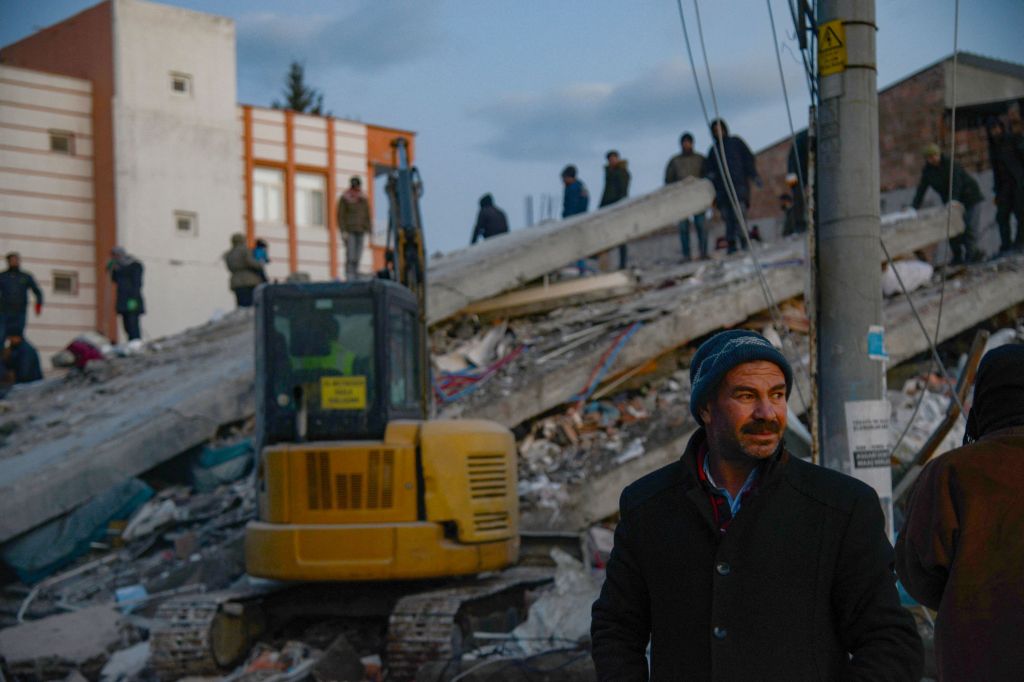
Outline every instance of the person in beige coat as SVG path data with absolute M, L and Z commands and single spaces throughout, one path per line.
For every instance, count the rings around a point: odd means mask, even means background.
M 357 175 L 350 179 L 350 187 L 339 198 L 337 206 L 337 215 L 339 228 L 344 239 L 346 250 L 346 279 L 350 281 L 358 277 L 357 271 L 365 243 L 366 235 L 371 231 L 371 224 L 369 204 L 366 194 L 361 190 L 361 180 Z

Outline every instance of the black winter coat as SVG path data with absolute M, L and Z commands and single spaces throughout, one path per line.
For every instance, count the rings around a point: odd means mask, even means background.
M 43 305 L 43 294 L 31 273 L 17 269 L 8 269 L 0 274 L 0 313 L 25 313 L 28 305 L 28 291 L 32 291 L 36 298 L 36 303 Z
M 912 202 L 913 208 L 919 209 L 928 188 L 935 190 L 939 195 L 945 205 L 949 200 L 950 165 L 947 155 L 941 155 L 938 167 L 926 162 L 922 169 L 919 183 Z M 970 174 L 966 172 L 959 162 L 953 161 L 952 198 L 969 208 L 982 201 L 983 197 L 977 182 Z
M 121 314 L 130 313 L 145 314 L 144 301 L 142 295 L 143 273 L 143 266 L 138 260 L 132 260 L 127 263 L 121 264 L 114 263 L 111 268 L 111 277 L 117 288 L 116 297 L 116 313 Z
M 998 199 L 1012 197 L 1016 192 L 1024 191 L 1024 137 L 1018 134 L 1004 133 L 1000 139 L 990 139 L 990 160 L 993 171 L 994 192 Z
M 508 232 L 508 225 L 505 213 L 495 206 L 485 206 L 480 208 L 471 240 L 471 244 L 475 244 L 479 238 L 487 239 Z
M 738 201 L 744 205 L 749 205 L 750 195 L 750 183 L 759 178 L 754 155 L 742 139 L 735 136 L 727 136 L 723 141 L 725 162 L 734 186 Z M 703 175 L 713 182 L 716 192 L 716 200 L 720 206 L 729 202 L 725 179 L 725 171 L 720 168 L 717 141 L 709 150 L 704 162 Z
M 614 203 L 628 196 L 628 191 L 631 177 L 625 161 L 621 161 L 615 167 L 605 166 L 605 184 L 599 207 L 603 207 Z
M 645 651 L 651 639 L 651 680 L 816 681 L 856 680 L 919 681 L 922 673 L 922 646 L 912 617 L 900 604 L 892 568 L 894 552 L 884 533 L 884 518 L 874 490 L 852 478 L 780 453 L 762 471 L 758 492 L 744 503 L 724 535 L 713 521 L 711 505 L 696 472 L 696 452 L 705 439 L 703 428 L 692 437 L 682 458 L 626 487 L 620 499 L 621 516 L 600 597 L 593 606 L 591 634 L 598 679 L 618 682 L 649 679 Z

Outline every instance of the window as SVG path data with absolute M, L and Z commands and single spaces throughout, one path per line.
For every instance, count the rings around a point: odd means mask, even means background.
M 49 131 L 50 149 L 53 152 L 70 155 L 74 155 L 74 134 L 70 132 L 52 130 Z
M 398 408 L 416 408 L 420 403 L 419 388 L 417 322 L 415 313 L 411 310 L 395 307 L 389 311 L 390 320 L 389 377 L 389 398 L 392 406 Z
M 296 224 L 306 226 L 321 227 L 325 225 L 325 177 L 317 174 L 297 173 L 295 178 Z
M 181 95 L 191 95 L 192 89 L 192 79 L 190 75 L 179 73 L 170 73 L 171 85 L 171 89 L 173 93 Z
M 52 284 L 54 293 L 74 296 L 78 296 L 78 275 L 76 272 L 62 271 L 52 271 Z
M 174 215 L 175 219 L 175 232 L 180 236 L 185 236 L 192 237 L 197 236 L 197 216 L 194 212 L 176 211 Z
M 256 167 L 253 173 L 253 214 L 255 222 L 266 223 L 283 223 L 283 174 L 280 170 Z

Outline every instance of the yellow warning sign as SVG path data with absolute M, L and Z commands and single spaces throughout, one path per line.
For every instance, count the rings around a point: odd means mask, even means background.
M 321 408 L 327 410 L 362 410 L 366 408 L 367 397 L 366 376 L 345 377 L 339 376 L 324 376 L 320 378 Z
M 847 52 L 844 26 L 842 20 L 835 20 L 818 25 L 818 64 L 820 77 L 843 72 L 847 64 Z

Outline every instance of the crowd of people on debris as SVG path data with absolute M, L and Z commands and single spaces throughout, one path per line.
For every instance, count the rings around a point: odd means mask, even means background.
M 694 151 L 694 135 L 685 131 L 680 138 L 681 152 L 669 159 L 664 176 L 665 185 L 692 177 L 710 179 L 715 189 L 714 205 L 725 227 L 725 234 L 715 246 L 730 253 L 747 248 L 748 239 L 761 240 L 758 226 L 741 227 L 751 201 L 751 184 L 764 187 L 753 154 L 743 138 L 731 134 L 725 121 L 717 118 L 710 125 L 713 142 L 706 155 Z M 993 189 L 1000 240 L 999 255 L 1024 250 L 1024 136 L 1010 130 L 1002 120 L 995 118 L 988 122 L 989 159 L 993 170 Z M 945 204 L 952 198 L 964 205 L 965 232 L 950 240 L 953 265 L 982 261 L 985 255 L 977 247 L 982 193 L 976 180 L 955 160 L 952 164 L 936 143 L 928 143 L 922 150 L 925 161 L 912 202 L 914 210 L 921 208 L 928 189 L 934 190 Z M 806 130 L 797 135 L 788 155 L 785 180 L 788 190 L 777 197 L 783 217 L 782 236 L 806 232 L 808 224 L 806 196 L 808 189 L 808 136 Z M 604 190 L 598 207 L 602 208 L 628 197 L 631 178 L 626 160 L 615 149 L 606 153 Z M 562 169 L 563 195 L 562 219 L 584 213 L 589 209 L 590 195 L 574 164 Z M 493 196 L 489 193 L 480 198 L 480 208 L 470 244 L 508 232 L 507 216 L 495 205 Z M 678 227 L 683 262 L 691 260 L 691 224 L 697 236 L 697 257 L 702 260 L 710 258 L 705 212 L 680 220 Z M 618 247 L 618 267 L 625 270 L 628 260 L 628 247 L 624 244 Z M 584 259 L 576 263 L 581 276 L 592 271 Z M 608 269 L 608 253 L 598 257 L 602 269 Z M 1010 218 L 1016 221 L 1015 237 Z

